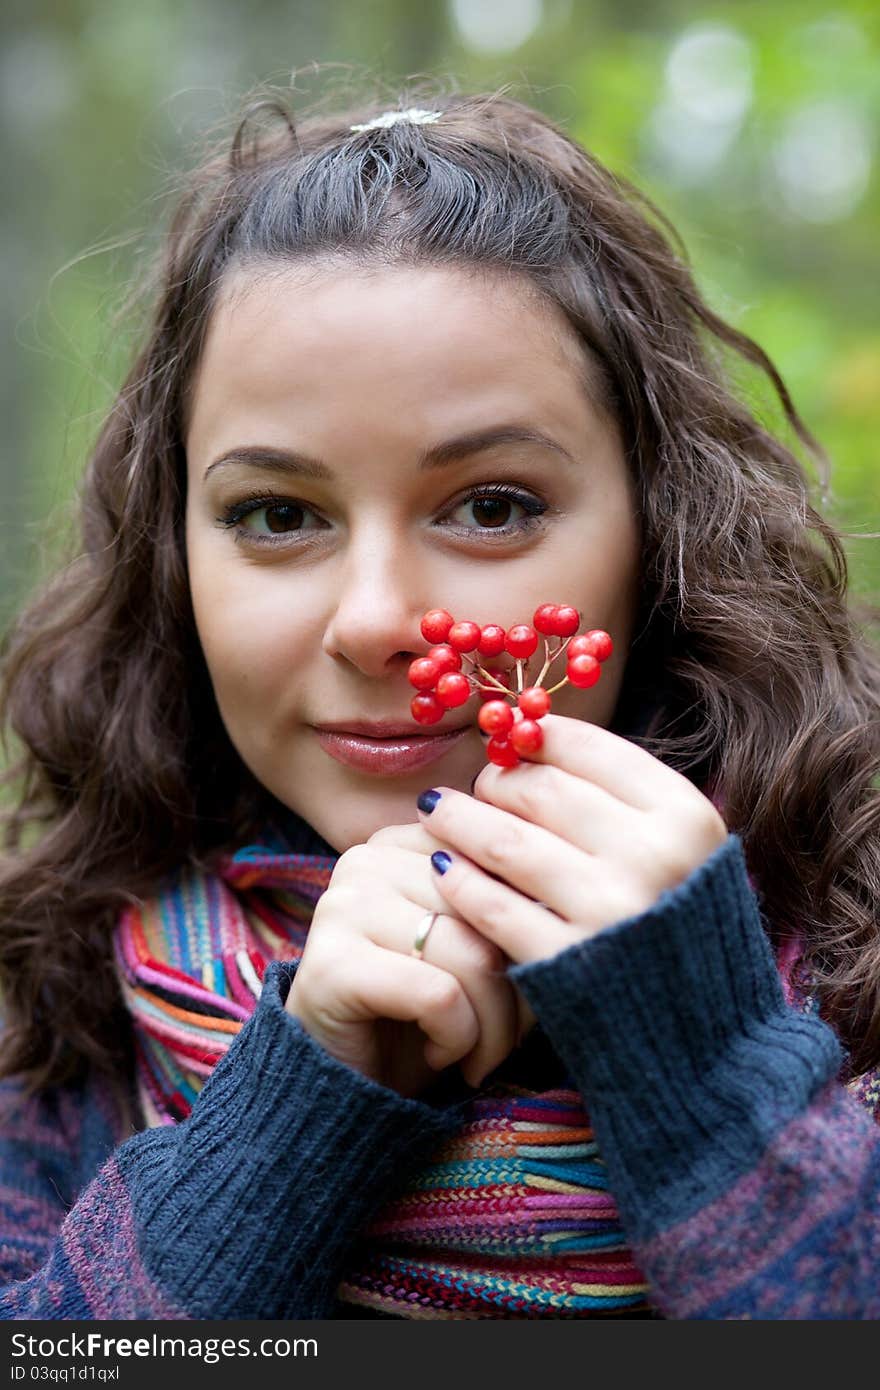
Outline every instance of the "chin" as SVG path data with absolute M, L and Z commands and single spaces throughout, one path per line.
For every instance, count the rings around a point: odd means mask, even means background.
M 378 830 L 394 825 L 420 824 L 415 801 L 422 790 L 434 784 L 427 775 L 406 790 L 398 789 L 384 793 L 374 788 L 360 800 L 354 793 L 342 794 L 338 801 L 340 813 L 335 815 L 330 808 L 312 809 L 311 815 L 306 810 L 299 812 L 321 836 L 340 853 L 355 845 L 364 843 Z M 438 778 L 445 786 L 453 785 L 448 779 Z
M 340 854 L 355 845 L 364 843 L 377 831 L 388 826 L 415 823 L 419 820 L 413 795 L 406 805 L 388 806 L 386 810 L 374 804 L 364 808 L 363 814 L 358 815 L 354 807 L 350 807 L 348 813 L 340 817 L 317 817 L 309 822 L 318 833 Z

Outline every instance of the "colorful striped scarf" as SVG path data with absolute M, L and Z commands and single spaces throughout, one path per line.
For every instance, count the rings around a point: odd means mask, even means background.
M 420 1171 L 411 1172 L 358 1239 L 356 1261 L 344 1273 L 337 1297 L 351 1308 L 421 1319 L 653 1316 L 645 1280 L 629 1253 L 587 1112 L 538 1027 L 474 1095 L 461 1128 Z M 177 1123 L 187 1117 L 203 1083 L 256 1006 L 266 965 L 272 959 L 299 960 L 314 907 L 329 882 L 337 855 L 312 833 L 310 853 L 279 823 L 268 826 L 258 841 L 224 857 L 212 875 L 183 866 L 152 899 L 122 911 L 114 941 L 121 987 L 134 1024 L 139 1099 L 148 1126 Z

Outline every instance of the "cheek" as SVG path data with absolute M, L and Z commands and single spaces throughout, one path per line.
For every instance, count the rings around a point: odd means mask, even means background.
M 222 717 L 232 733 L 233 726 L 258 714 L 263 722 L 292 685 L 307 640 L 296 615 L 302 606 L 291 599 L 289 583 L 285 586 L 279 576 L 244 563 L 240 558 L 204 545 L 193 550 L 189 562 L 190 589 L 198 635 Z
M 622 507 L 608 509 L 598 508 L 575 513 L 554 537 L 552 545 L 541 551 L 536 572 L 529 578 L 529 600 L 539 587 L 544 601 L 571 603 L 582 613 L 582 630 L 597 627 L 612 630 L 618 644 L 628 643 L 638 589 L 640 558 L 639 528 L 633 516 Z M 530 621 L 534 605 L 530 609 L 527 601 L 520 621 Z

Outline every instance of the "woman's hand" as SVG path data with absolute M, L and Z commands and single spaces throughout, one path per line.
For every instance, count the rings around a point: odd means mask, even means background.
M 541 960 L 611 925 L 649 910 L 663 892 L 679 885 L 727 839 L 728 829 L 712 803 L 684 777 L 641 748 L 598 726 L 571 717 L 547 715 L 540 722 L 545 735 L 542 750 L 510 769 L 487 764 L 474 783 L 473 797 L 445 787 L 433 812 L 418 814 L 448 852 L 452 863 L 436 881 L 449 910 L 455 911 L 516 964 Z
M 316 906 L 305 947 L 284 1006 L 332 1056 L 404 1096 L 419 1095 L 443 1067 L 459 1062 L 466 1081 L 475 1086 L 511 1052 L 535 1018 L 521 994 L 504 975 L 508 962 L 501 950 L 461 919 L 440 895 L 429 857 L 442 843 L 416 822 L 383 828 L 339 857 L 329 884 Z M 429 912 L 441 913 L 431 928 L 421 959 L 411 955 L 418 927 Z

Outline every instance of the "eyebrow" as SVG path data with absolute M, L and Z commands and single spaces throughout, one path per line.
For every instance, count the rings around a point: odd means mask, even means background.
M 505 425 L 467 433 L 430 448 L 420 456 L 416 470 L 421 472 L 444 467 L 497 445 L 526 443 L 550 449 L 575 466 L 578 462 L 565 448 L 550 436 L 537 428 Z M 320 460 L 298 452 L 276 447 L 244 446 L 229 450 L 209 465 L 204 474 L 204 481 L 215 469 L 233 464 L 238 464 L 286 474 L 295 474 L 314 479 L 333 479 L 334 473 Z

